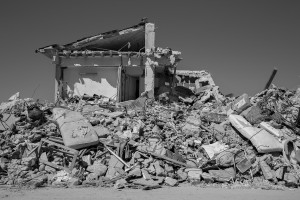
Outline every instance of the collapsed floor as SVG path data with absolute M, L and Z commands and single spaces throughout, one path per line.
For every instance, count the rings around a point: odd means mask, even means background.
M 274 86 L 250 98 L 245 94 L 238 97 L 226 97 L 221 94 L 216 86 L 207 86 L 194 93 L 180 88 L 171 94 L 167 92 L 160 94 L 156 100 L 150 99 L 145 95 L 134 101 L 116 103 L 107 98 L 99 96 L 87 96 L 71 98 L 54 103 L 43 103 L 29 99 L 20 99 L 15 95 L 0 105 L 0 185 L 5 186 L 16 186 L 33 188 L 47 186 L 57 187 L 88 186 L 100 186 L 105 187 L 155 189 L 164 185 L 175 186 L 188 182 L 194 185 L 219 187 L 225 185 L 230 188 L 249 188 L 282 189 L 289 187 L 298 187 L 300 179 L 300 153 L 299 126 L 300 90 L 292 91 Z

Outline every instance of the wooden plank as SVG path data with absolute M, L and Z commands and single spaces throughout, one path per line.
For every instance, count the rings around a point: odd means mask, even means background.
M 121 102 L 122 100 L 122 66 L 121 64 L 118 68 L 118 72 L 117 83 L 117 102 Z
M 277 70 L 278 69 L 274 68 L 272 73 L 264 89 L 265 90 L 269 88 L 277 72 Z
M 69 172 L 70 173 L 74 167 L 76 163 L 77 157 L 79 153 L 80 152 L 76 150 L 54 142 L 50 141 L 46 139 L 42 139 L 40 144 L 39 147 L 39 158 L 42 153 L 42 144 L 44 143 L 48 143 L 48 144 L 56 146 L 62 148 L 62 149 L 70 151 L 71 152 L 64 152 L 67 153 L 73 153 L 73 156 L 71 164 L 69 168 L 68 168 L 61 166 L 55 164 L 41 159 L 39 159 L 39 162 L 43 163 L 57 169 L 63 169 Z M 61 150 L 56 150 L 59 151 L 63 151 Z
M 177 165 L 181 166 L 188 167 L 192 168 L 193 167 L 186 164 L 176 160 L 169 158 L 165 156 L 160 155 L 155 153 L 149 152 L 138 150 L 139 152 L 143 153 L 148 154 L 157 158 L 165 160 Z
M 55 69 L 55 101 L 56 103 L 61 96 L 62 92 L 62 88 L 61 84 L 62 80 L 61 74 L 62 76 L 62 70 L 60 65 L 58 64 L 56 64 Z
M 63 145 L 53 142 L 43 138 L 43 139 L 40 140 L 43 142 L 47 142 L 45 143 L 51 144 L 58 147 L 68 150 L 74 154 L 77 153 L 78 155 L 78 151 L 76 150 Z

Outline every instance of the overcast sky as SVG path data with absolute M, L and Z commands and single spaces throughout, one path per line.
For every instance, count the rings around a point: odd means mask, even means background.
M 22 98 L 31 97 L 37 87 L 34 98 L 47 99 L 53 102 L 54 94 L 54 68 L 49 58 L 34 52 L 37 48 L 52 44 L 65 44 L 87 36 L 116 29 L 125 28 L 140 22 L 141 18 L 146 17 L 156 25 L 156 46 L 163 47 L 168 47 L 182 52 L 183 61 L 179 65 L 179 69 L 206 70 L 211 73 L 216 84 L 220 86 L 221 93 L 232 93 L 239 95 L 245 92 L 251 95 L 261 91 L 265 85 L 274 67 L 279 69 L 274 81 L 275 85 L 295 89 L 300 85 L 300 0 L 211 0 L 179 1 L 155 0 L 147 1 L 139 0 L 99 1 L 35 0 L 20 1 L 12 0 L 2 0 L 0 8 L 0 38 L 1 42 L 0 53 L 0 101 L 5 101 L 13 94 L 19 91 Z

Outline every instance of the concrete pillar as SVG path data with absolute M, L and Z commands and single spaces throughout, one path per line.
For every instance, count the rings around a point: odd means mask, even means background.
M 123 86 L 122 81 L 122 66 L 121 64 L 118 68 L 118 72 L 117 87 L 117 102 L 121 102 L 122 100 L 122 84 Z
M 148 97 L 150 98 L 154 98 L 154 94 L 155 78 L 155 67 L 152 63 L 151 65 L 151 60 L 147 60 L 145 64 L 145 91 L 148 91 Z M 148 58 L 146 59 L 151 59 L 149 58 Z
M 154 86 L 155 80 L 155 67 L 151 61 L 154 61 L 153 58 L 154 60 L 153 56 L 147 56 L 145 64 L 145 91 L 149 92 L 148 93 L 148 97 L 150 98 L 154 98 L 154 90 L 155 84 Z M 154 51 L 155 45 L 155 33 L 154 31 L 155 27 L 153 23 L 146 23 L 145 26 L 145 52 L 149 52 Z

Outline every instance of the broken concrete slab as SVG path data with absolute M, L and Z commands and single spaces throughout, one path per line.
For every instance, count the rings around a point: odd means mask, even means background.
M 64 143 L 66 146 L 71 148 L 78 149 L 85 147 L 91 146 L 96 144 L 99 142 L 97 134 L 93 128 L 90 123 L 87 122 L 86 118 L 85 118 L 78 112 L 73 111 L 62 108 L 54 108 L 53 111 L 54 118 L 58 124 L 61 132 Z

